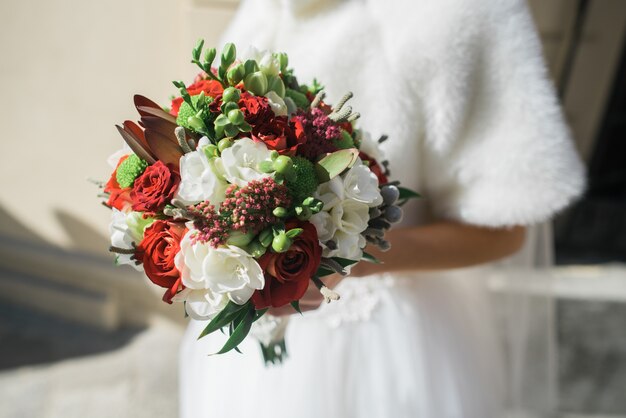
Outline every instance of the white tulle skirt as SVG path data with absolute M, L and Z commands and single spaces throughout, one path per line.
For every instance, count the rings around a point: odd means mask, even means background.
M 195 321 L 190 323 L 181 348 L 180 400 L 182 418 L 232 417 L 277 418 L 393 418 L 414 417 L 435 418 L 452 417 L 475 418 L 504 417 L 505 389 L 502 360 L 487 292 L 481 281 L 462 274 L 440 275 L 384 276 L 344 280 L 337 289 L 343 299 L 324 306 L 315 312 L 293 317 L 287 329 L 286 339 L 289 356 L 282 365 L 265 367 L 257 342 L 250 338 L 240 347 L 244 355 L 233 352 L 219 356 L 208 356 L 218 349 L 224 338 L 219 332 L 199 340 L 196 339 L 206 323 Z

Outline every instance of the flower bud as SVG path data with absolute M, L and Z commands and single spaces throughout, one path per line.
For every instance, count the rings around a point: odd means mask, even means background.
M 220 153 L 222 152 L 233 145 L 233 140 L 230 138 L 222 138 L 218 143 L 218 148 Z
M 206 126 L 203 121 L 203 120 L 196 116 L 192 116 L 188 118 L 187 122 L 190 128 L 197 132 L 202 132 L 206 130 Z
M 382 194 L 384 204 L 388 205 L 392 205 L 398 200 L 399 196 L 399 190 L 396 186 L 392 185 L 387 185 L 382 187 L 381 192 L 381 196 Z
M 259 63 L 259 67 L 262 72 L 269 77 L 273 76 L 277 76 L 280 72 L 280 62 L 277 57 L 270 53 L 266 53 L 261 59 Z
M 245 77 L 244 84 L 245 88 L 250 92 L 258 96 L 263 96 L 267 92 L 268 86 L 268 81 L 266 75 L 260 71 L 257 71 Z
M 245 69 L 243 64 L 239 63 L 230 68 L 227 73 L 227 77 L 228 81 L 231 85 L 235 85 L 242 81 L 245 76 Z
M 285 96 L 285 87 L 283 82 L 281 78 L 277 76 L 274 76 L 269 79 L 268 87 L 269 91 L 273 91 L 279 96 L 282 98 L 286 97 Z
M 235 102 L 226 102 L 228 103 L 223 103 L 221 108 L 222 112 L 226 115 L 227 114 L 232 110 L 238 110 L 239 108 L 238 104 Z
M 263 173 L 270 173 L 274 172 L 273 162 L 265 160 L 267 161 L 261 161 L 257 166 L 258 171 L 262 172 Z
M 287 216 L 288 215 L 288 211 L 286 208 L 282 207 L 276 207 L 273 211 L 273 215 L 279 218 L 283 218 Z
M 271 228 L 268 228 L 260 232 L 258 239 L 261 244 L 265 247 L 268 247 L 273 241 L 273 232 Z
M 266 251 L 266 247 L 261 244 L 258 240 L 254 240 L 247 246 L 246 250 L 252 257 L 257 258 L 261 257 Z
M 258 63 L 254 60 L 248 60 L 244 63 L 244 67 L 246 76 L 251 74 L 257 71 L 259 71 Z
M 298 219 L 303 221 L 307 221 L 311 217 L 312 213 L 310 209 L 308 207 L 304 206 L 299 206 L 295 208 L 295 212 Z
M 273 238 L 272 245 L 272 249 L 276 252 L 280 253 L 288 251 L 292 243 L 292 240 L 284 233 L 280 233 Z
M 218 149 L 219 148 L 212 144 L 210 144 L 203 148 L 203 150 L 207 158 L 210 159 L 218 156 L 217 153 Z
M 224 47 L 222 51 L 221 60 L 221 65 L 224 66 L 228 66 L 233 63 L 236 58 L 236 48 L 234 44 L 232 43 L 227 43 Z
M 226 242 L 228 245 L 232 245 L 243 248 L 249 244 L 253 240 L 254 236 L 253 232 L 244 233 L 237 231 L 230 231 L 229 236 Z
M 402 209 L 398 206 L 393 205 L 386 208 L 384 214 L 386 220 L 391 223 L 396 223 L 402 220 L 403 214 L 403 213 Z
M 216 56 L 216 49 L 214 48 L 210 48 L 206 50 L 204 58 L 204 63 L 208 65 L 211 65 L 213 62 Z
M 227 125 L 231 123 L 230 122 L 226 116 L 221 114 L 215 119 L 214 124 L 217 127 L 222 127 Z
M 274 160 L 273 164 L 275 171 L 281 174 L 286 175 L 293 170 L 293 162 L 291 158 L 287 156 L 281 155 Z
M 239 109 L 233 109 L 229 111 L 227 116 L 230 122 L 235 125 L 238 125 L 244 122 L 244 116 L 241 110 Z
M 270 153 L 270 158 L 272 161 L 276 160 L 279 156 L 280 155 L 278 151 L 274 150 L 273 149 Z
M 284 72 L 287 70 L 288 64 L 288 56 L 285 52 L 274 53 L 275 56 L 278 60 L 280 64 L 281 71 Z
M 233 87 L 229 87 L 224 90 L 224 91 L 222 95 L 222 101 L 226 103 L 233 102 L 235 103 L 239 101 L 240 97 L 240 90 Z

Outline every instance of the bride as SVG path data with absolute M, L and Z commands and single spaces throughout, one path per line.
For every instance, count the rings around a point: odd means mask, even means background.
M 391 176 L 425 197 L 405 207 L 404 223 L 390 233 L 391 251 L 376 254 L 385 264 L 362 263 L 335 287 L 342 300 L 321 307 L 317 290 L 311 290 L 300 305 L 309 311 L 291 317 L 285 336 L 290 356 L 280 365 L 266 367 L 252 337 L 240 347 L 244 354 L 209 356 L 220 344 L 219 335 L 196 340 L 205 323 L 191 321 L 181 349 L 180 397 L 183 418 L 215 417 L 388 418 L 421 417 L 499 418 L 515 411 L 518 416 L 545 416 L 549 414 L 549 380 L 533 374 L 530 385 L 511 383 L 511 370 L 525 370 L 519 363 L 510 368 L 512 348 L 504 352 L 495 323 L 500 314 L 490 301 L 503 302 L 505 296 L 492 298 L 485 285 L 489 272 L 545 264 L 549 259 L 549 235 L 545 221 L 579 195 L 584 185 L 582 166 L 576 154 L 541 57 L 541 48 L 524 0 L 244 0 L 223 41 L 286 52 L 301 81 L 321 80 L 332 104 L 347 91 L 354 91 L 353 107 L 361 113 L 360 126 L 374 136 L 390 135 L 382 148 L 393 169 Z M 521 322 L 503 330 L 516 337 L 523 332 Z M 540 395 L 530 402 L 523 392 L 529 388 Z M 274 309 L 274 315 L 290 315 L 292 309 Z

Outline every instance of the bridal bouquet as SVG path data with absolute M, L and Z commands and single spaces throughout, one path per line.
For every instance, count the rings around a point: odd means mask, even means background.
M 362 250 L 368 242 L 386 251 L 385 231 L 403 216 L 399 205 L 418 194 L 388 181 L 387 161 L 377 161 L 377 144 L 353 125 L 358 116 L 346 103 L 352 95 L 348 94 L 334 106 L 324 102 L 322 87 L 315 81 L 310 85 L 300 84 L 289 67 L 287 54 L 251 51 L 238 59 L 235 46 L 227 43 L 217 64 L 215 49 L 204 50 L 201 40 L 192 53 L 192 60 L 202 71 L 191 85 L 174 81 L 179 93 L 168 110 L 138 94 L 133 100 L 140 117 L 138 124 L 128 120 L 116 127 L 128 146 L 113 156 L 115 170 L 104 187 L 106 204 L 112 211 L 110 251 L 116 254 L 117 264 L 130 264 L 143 271 L 154 284 L 165 289 L 164 302 L 184 302 L 186 313 L 194 319 L 210 320 L 200 337 L 226 327 L 230 335 L 219 354 L 235 349 L 269 308 L 292 304 L 294 311 L 312 281 L 328 301 L 339 297 L 319 279 L 332 273 L 346 274 L 352 265 L 362 260 L 377 261 Z M 273 351 L 267 346 L 262 349 L 267 360 L 273 360 Z

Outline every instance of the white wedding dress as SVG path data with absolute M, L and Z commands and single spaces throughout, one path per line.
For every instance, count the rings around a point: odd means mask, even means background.
M 290 357 L 281 365 L 265 367 L 256 341 L 250 337 L 240 348 L 244 352 L 210 357 L 224 340 L 219 333 L 196 341 L 205 323 L 191 321 L 181 348 L 180 398 L 182 418 L 287 418 L 389 418 L 424 417 L 497 418 L 507 416 L 548 416 L 551 405 L 550 306 L 545 299 L 489 291 L 487 279 L 496 273 L 500 284 L 516 279 L 518 284 L 530 279 L 518 269 L 550 263 L 549 232 L 543 222 L 577 196 L 583 187 L 582 166 L 575 152 L 543 64 L 540 47 L 532 22 L 523 0 L 246 0 L 223 39 L 236 43 L 240 49 L 249 44 L 287 52 L 301 82 L 309 82 L 316 76 L 326 87 L 330 104 L 347 91 L 354 91 L 353 107 L 363 115 L 359 123 L 374 136 L 390 135 L 382 149 L 391 163 L 392 176 L 426 197 L 406 207 L 404 226 L 417 225 L 442 217 L 484 226 L 531 225 L 525 247 L 519 254 L 495 265 L 446 272 L 393 274 L 344 280 L 337 289 L 343 299 L 301 316 L 292 316 L 285 336 Z

